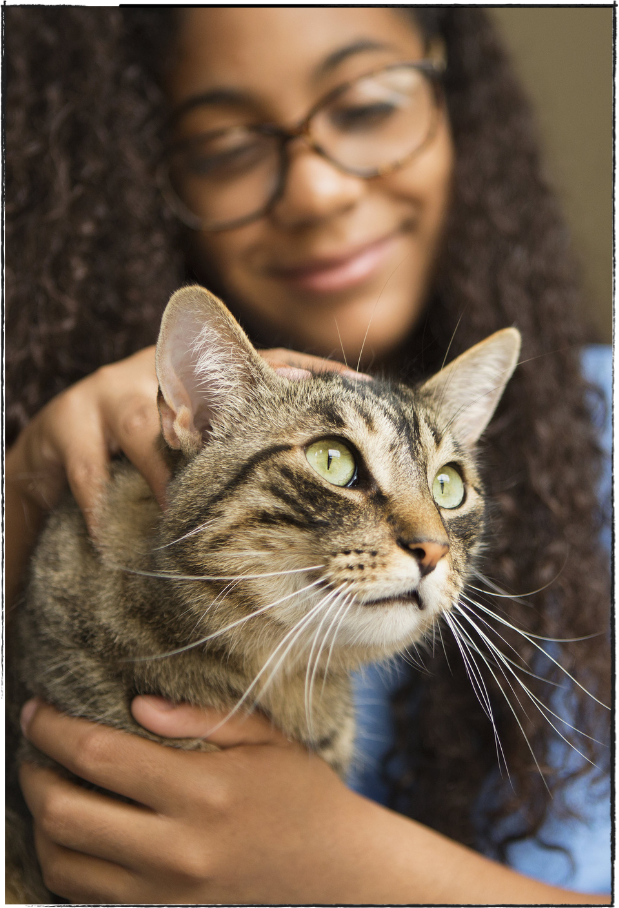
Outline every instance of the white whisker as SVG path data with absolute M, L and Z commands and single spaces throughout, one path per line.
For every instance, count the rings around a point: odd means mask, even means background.
M 538 589 L 521 594 L 510 594 L 503 590 L 487 578 L 480 571 L 474 571 L 475 575 L 490 586 L 495 592 L 481 589 L 469 584 L 468 585 L 477 592 L 497 598 L 505 598 L 528 605 L 533 604 L 525 602 L 524 597 L 534 595 L 543 591 L 550 587 L 561 575 L 567 564 L 568 558 L 567 554 L 563 565 L 558 573 L 549 581 Z
M 468 614 L 461 612 L 462 615 L 475 630 L 493 654 L 507 669 L 543 717 L 564 742 L 590 764 L 596 765 L 588 758 L 574 745 L 568 740 L 548 717 L 544 711 L 548 712 L 560 721 L 576 732 L 599 744 L 600 742 L 583 733 L 550 709 L 526 686 L 504 655 L 476 624 Z M 499 663 L 495 663 L 502 672 L 505 678 L 509 682 Z M 486 659 L 486 664 L 489 665 Z
M 323 625 L 329 616 L 332 608 L 336 608 L 339 600 L 339 595 L 344 588 L 344 583 L 327 597 L 325 604 L 330 598 L 334 600 L 329 605 L 316 631 L 310 652 L 307 661 L 305 677 L 305 687 L 304 696 L 309 735 L 313 740 L 312 719 L 312 701 L 311 692 L 314 679 L 324 645 L 328 637 L 328 630 L 320 641 L 320 632 Z M 317 643 L 319 644 L 312 671 L 312 657 Z
M 345 617 L 355 600 L 354 594 L 349 594 L 344 600 L 334 620 L 333 625 L 337 620 L 342 609 L 343 611 L 341 618 L 335 630 L 333 638 L 329 650 L 324 670 L 321 690 L 324 691 L 327 675 L 336 640 L 337 634 Z M 329 634 L 331 630 L 331 625 L 328 632 Z
M 154 572 L 130 568 L 105 559 L 105 565 L 124 572 L 142 576 L 164 579 L 187 581 L 220 581 L 241 580 L 258 579 L 302 573 L 313 570 L 318 570 L 324 567 L 324 565 L 315 565 L 302 568 L 255 574 L 226 575 L 222 576 L 198 575 L 184 575 L 171 572 Z
M 242 696 L 221 722 L 211 729 L 207 738 L 224 725 L 244 704 L 262 676 L 282 647 L 292 638 L 274 669 L 265 682 L 258 696 L 253 700 L 256 704 L 258 699 L 263 696 L 269 684 L 285 658 L 300 636 L 316 614 L 323 606 L 323 599 L 312 607 L 283 638 L 273 651 L 267 660 Z
M 536 635 L 530 634 L 518 628 L 489 609 L 476 602 L 476 606 L 485 613 L 489 615 L 502 624 L 512 629 L 526 639 L 546 657 L 554 664 L 575 684 L 586 694 L 597 703 L 606 709 L 611 709 L 599 700 L 592 694 L 549 653 L 543 647 L 536 643 L 536 639 L 548 640 L 548 642 L 569 642 L 560 640 L 556 641 L 549 638 L 541 638 Z
M 243 616 L 227 626 L 212 633 L 196 641 L 174 650 L 162 654 L 124 659 L 119 661 L 126 662 L 138 662 L 162 659 L 181 653 L 200 645 L 226 633 L 245 622 L 250 620 L 284 602 L 295 596 L 302 594 L 322 583 L 322 579 L 318 579 L 312 583 L 283 597 L 275 602 L 265 605 L 248 615 Z

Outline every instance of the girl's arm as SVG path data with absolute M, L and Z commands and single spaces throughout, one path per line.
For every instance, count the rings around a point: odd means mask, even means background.
M 96 535 L 96 507 L 98 498 L 107 479 L 109 458 L 122 450 L 149 482 L 158 500 L 163 503 L 168 474 L 163 459 L 156 449 L 155 441 L 159 433 L 159 419 L 156 405 L 157 387 L 154 364 L 154 347 L 150 347 L 121 362 L 102 368 L 59 395 L 43 408 L 21 433 L 6 459 L 6 561 L 5 590 L 8 604 L 12 603 L 19 589 L 27 561 L 46 512 L 58 502 L 68 484 L 86 519 L 91 534 Z
M 26 708 L 26 735 L 36 746 L 84 779 L 132 799 L 136 804 L 122 803 L 76 786 L 47 769 L 22 766 L 22 787 L 35 820 L 37 849 L 49 889 L 73 901 L 127 903 L 223 903 L 518 904 L 609 904 L 609 899 L 575 893 L 533 881 L 350 791 L 321 759 L 288 741 L 261 716 L 235 717 L 211 737 L 223 749 L 216 753 L 183 752 L 102 726 L 62 716 L 50 707 L 33 701 Z M 202 736 L 222 718 L 215 713 L 186 706 L 172 708 L 156 698 L 137 698 L 133 707 L 135 718 L 155 732 L 168 736 Z

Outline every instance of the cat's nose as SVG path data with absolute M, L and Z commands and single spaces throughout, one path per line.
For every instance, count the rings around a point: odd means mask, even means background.
M 419 565 L 422 577 L 427 575 L 435 568 L 439 561 L 449 550 L 449 544 L 429 540 L 406 542 L 406 546 L 415 557 Z

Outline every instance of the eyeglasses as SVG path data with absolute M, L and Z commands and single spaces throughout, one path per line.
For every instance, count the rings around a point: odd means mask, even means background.
M 442 99 L 440 79 L 446 67 L 443 61 L 423 60 L 418 62 L 393 64 L 339 86 L 322 98 L 295 128 L 284 129 L 272 124 L 236 125 L 210 130 L 170 144 L 158 175 L 158 181 L 167 203 L 183 223 L 195 230 L 220 231 L 241 226 L 266 214 L 284 190 L 288 165 L 287 145 L 294 139 L 302 138 L 311 149 L 343 172 L 365 179 L 382 176 L 404 166 L 431 141 L 438 125 Z

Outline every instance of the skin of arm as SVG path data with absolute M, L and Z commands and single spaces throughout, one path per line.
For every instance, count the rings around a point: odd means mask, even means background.
M 186 752 L 170 748 L 105 727 L 66 717 L 36 700 L 24 707 L 24 729 L 33 744 L 81 777 L 136 801 L 128 805 L 76 786 L 47 769 L 22 765 L 22 786 L 35 823 L 37 849 L 49 888 L 75 902 L 171 903 L 238 902 L 262 903 L 481 904 L 609 904 L 609 899 L 575 893 L 531 880 L 352 792 L 321 759 L 287 740 L 263 716 L 234 717 L 209 738 L 223 749 L 216 753 Z M 141 697 L 132 703 L 135 718 L 163 736 L 205 736 L 223 717 L 211 711 L 183 705 L 175 707 L 157 698 Z

